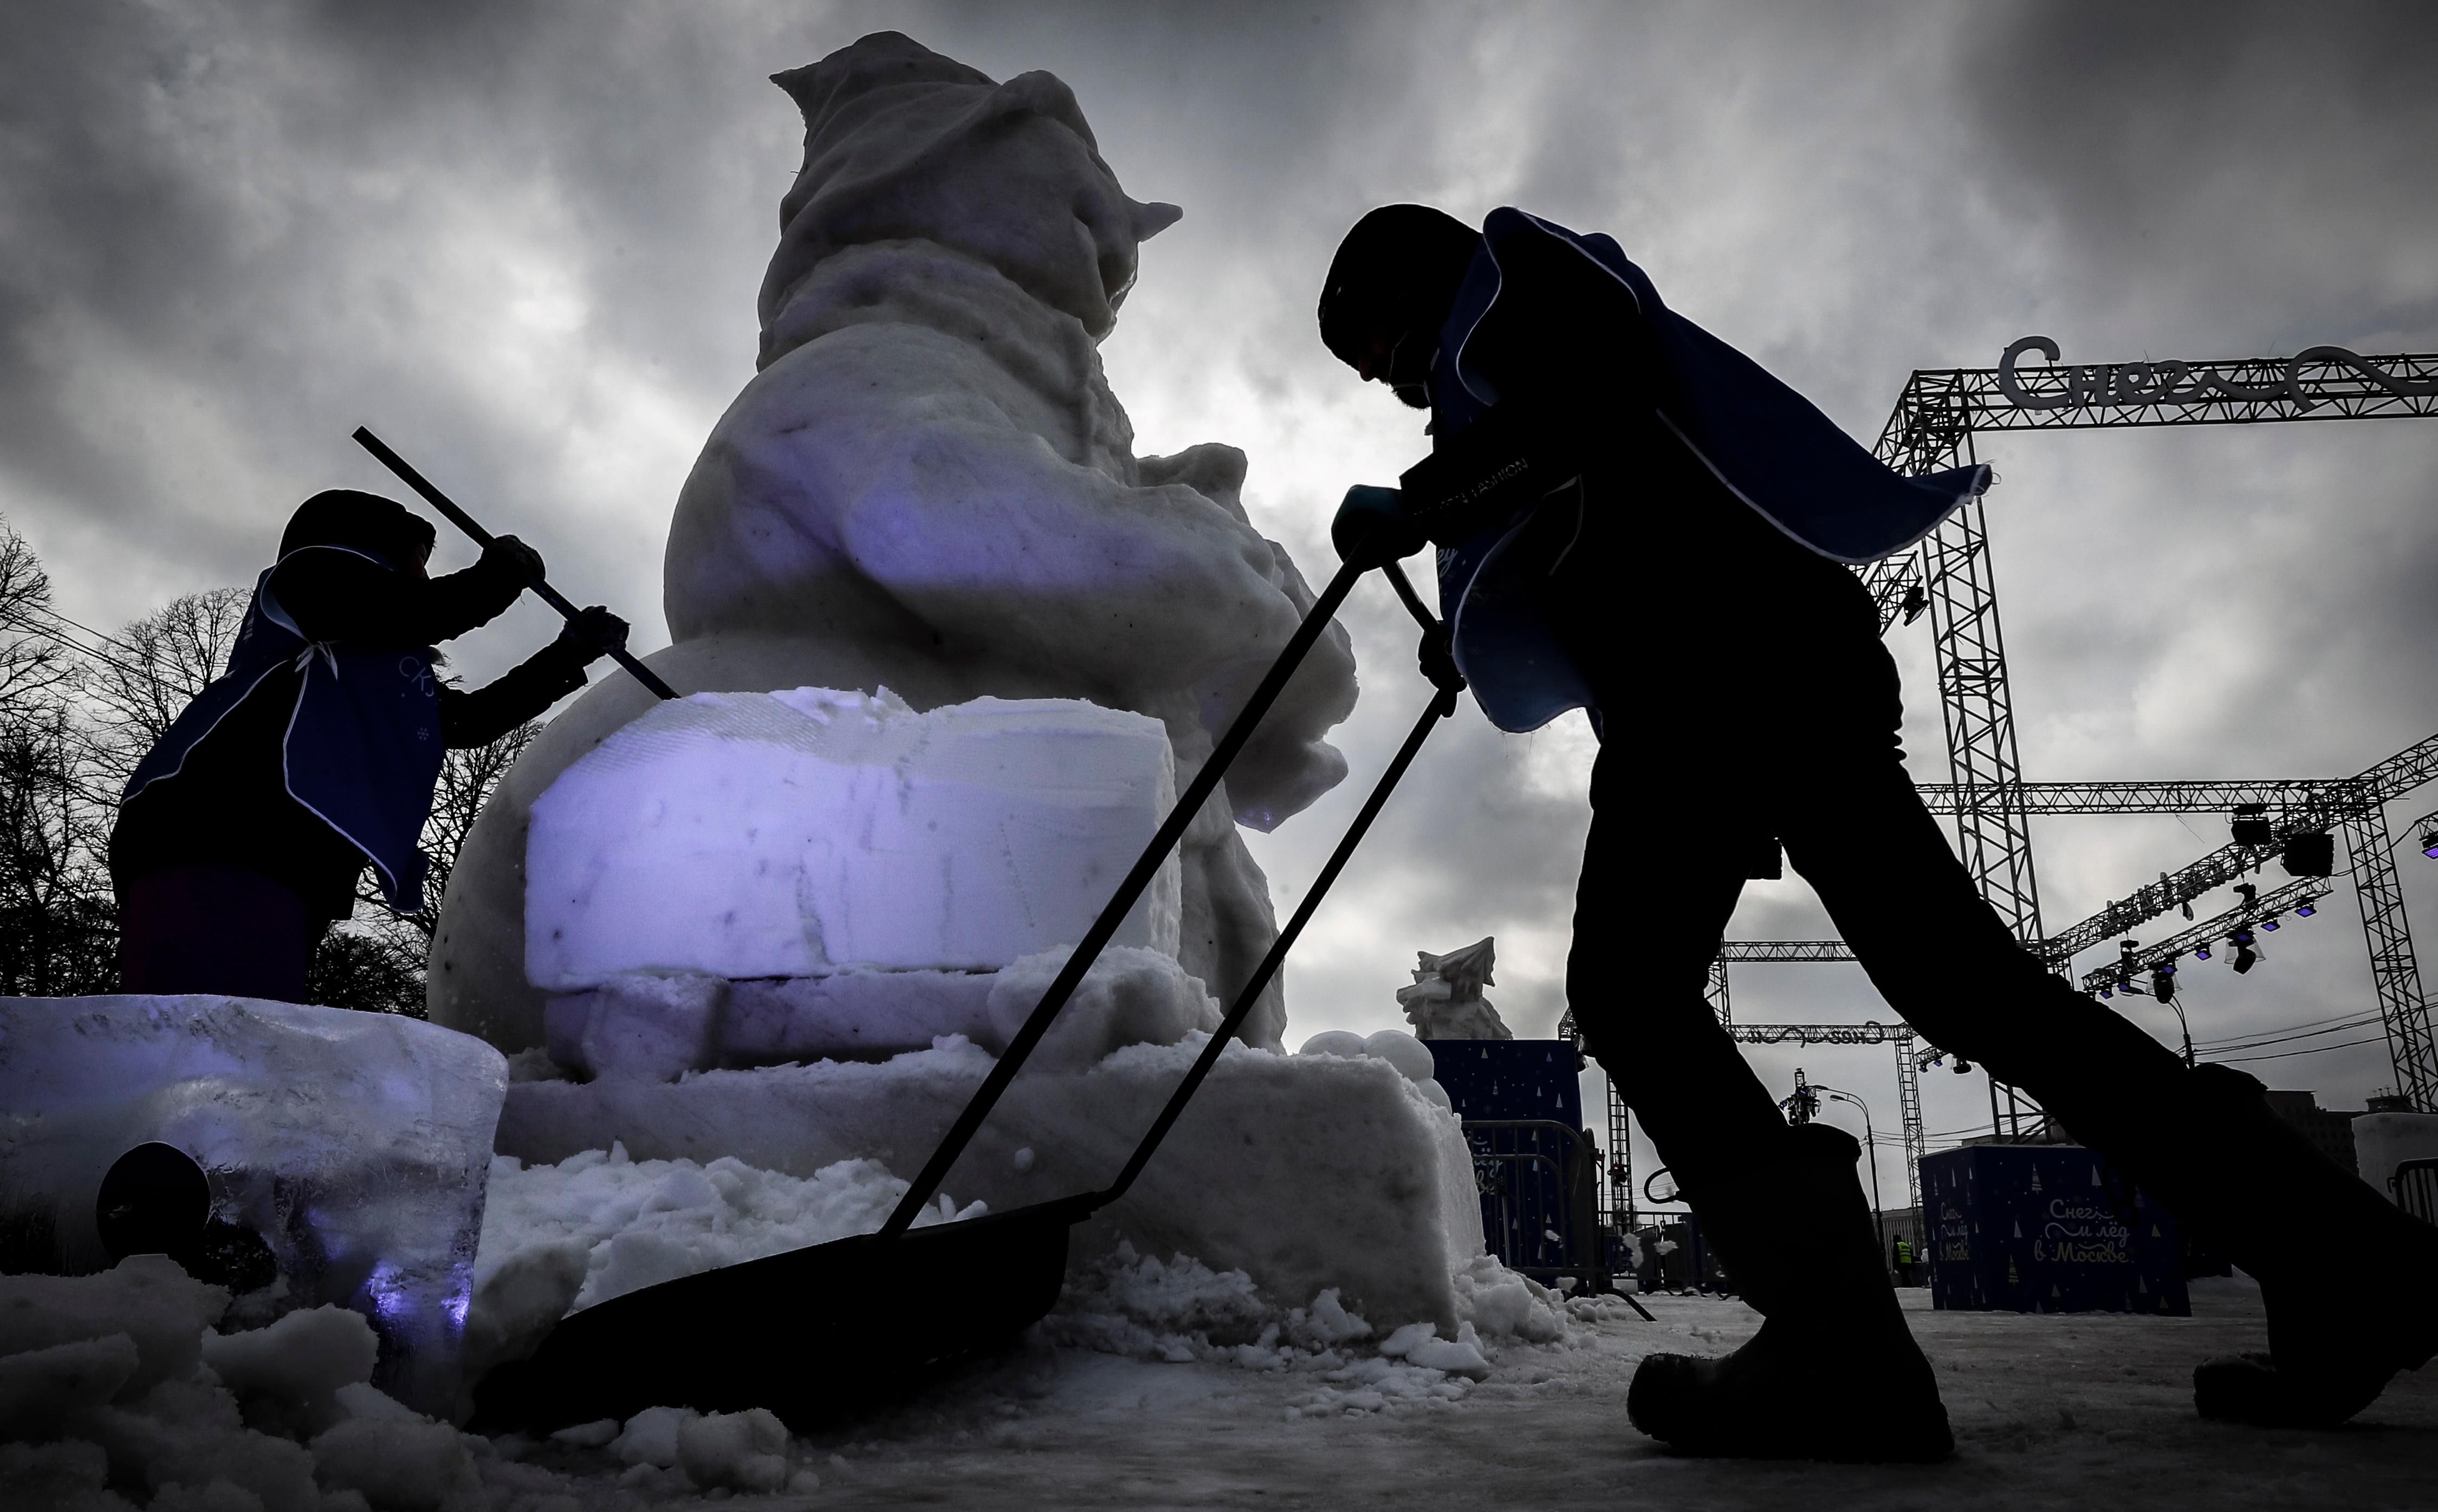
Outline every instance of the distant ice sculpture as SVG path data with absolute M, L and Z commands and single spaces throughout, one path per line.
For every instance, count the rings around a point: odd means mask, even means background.
M 1413 984 L 1397 990 L 1396 996 L 1413 1029 L 1414 1037 L 1423 1040 L 1466 1039 L 1510 1039 L 1513 1037 L 1481 990 L 1493 984 L 1494 937 L 1489 937 L 1445 955 L 1418 952 Z
M 1076 698 L 1149 716 L 1166 729 L 1182 785 L 1287 639 L 1313 595 L 1284 550 L 1253 531 L 1240 501 L 1245 456 L 1215 443 L 1141 459 L 1096 354 L 1138 270 L 1138 245 L 1180 214 L 1124 195 L 1067 86 L 1044 72 L 998 82 L 892 32 L 776 78 L 805 114 L 804 166 L 781 204 L 781 238 L 762 289 L 760 368 L 715 429 L 679 499 L 664 562 L 664 608 L 677 643 L 650 659 L 680 690 L 888 689 L 924 712 L 975 698 Z M 1339 781 L 1345 763 L 1321 736 L 1352 708 L 1350 643 L 1333 627 L 1187 835 L 1181 852 L 1179 962 L 1223 1001 L 1244 981 L 1276 932 L 1267 886 L 1235 827 L 1272 828 Z M 645 710 L 649 695 L 613 673 L 550 726 L 480 818 L 453 872 L 431 963 L 431 1017 L 516 1051 L 543 1042 L 545 989 L 526 979 L 524 835 L 532 804 L 570 765 Z M 1275 983 L 1243 1035 L 1277 1047 L 1285 1015 Z
M 492 1141 L 508 1079 L 505 1060 L 480 1041 L 401 1017 L 238 998 L 116 996 L 0 999 L 0 1269 L 80 1275 L 110 1268 L 95 1207 L 106 1173 L 132 1148 L 157 1141 L 184 1152 L 204 1170 L 212 1217 L 267 1243 L 278 1275 L 267 1285 L 236 1299 L 234 1318 L 254 1327 L 291 1310 L 334 1303 L 363 1315 L 380 1340 L 375 1383 L 423 1412 L 445 1415 L 452 1410 Z

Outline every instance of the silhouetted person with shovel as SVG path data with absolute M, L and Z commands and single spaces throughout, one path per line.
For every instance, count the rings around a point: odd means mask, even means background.
M 1366 215 L 1341 244 L 1319 302 L 1322 338 L 1336 357 L 1432 415 L 1432 452 L 1391 489 L 1352 490 L 1333 532 L 1349 559 L 1387 562 L 1434 543 L 1454 659 L 1493 724 L 1520 732 L 1583 707 L 1600 735 L 1568 994 L 1587 1045 L 1623 1091 L 1764 1327 L 1726 1358 L 1649 1357 L 1628 1393 L 1633 1422 L 1693 1452 L 1871 1460 L 1937 1458 L 1952 1448 L 1934 1377 L 1899 1311 L 1857 1174 L 1853 1138 L 1819 1122 L 1791 1128 L 1703 999 L 1707 970 L 1746 877 L 1774 874 L 1781 846 L 1891 1005 L 1929 1038 L 2022 1087 L 2263 1283 L 2270 1352 L 2208 1363 L 2195 1376 L 2202 1414 L 2258 1423 L 2337 1424 L 2438 1349 L 2438 1232 L 2402 1214 L 2270 1113 L 2252 1077 L 2182 1059 L 2044 969 L 1989 911 L 1918 799 L 1901 760 L 1898 679 L 1868 596 L 1847 566 L 1907 549 L 1988 481 L 1979 466 L 1915 480 L 1892 473 L 1758 366 L 1670 310 L 1616 243 L 1501 208 L 1477 232 L 1432 208 L 1399 204 Z M 2360 1283 L 2337 1295 L 2257 1216 L 2270 1194 L 2325 1215 L 2361 1246 Z M 1630 941 L 1636 986 L 1618 992 L 1613 952 Z
M 405 914 L 422 908 L 425 861 L 417 846 L 447 748 L 486 746 L 585 684 L 588 664 L 624 643 L 627 626 L 602 607 L 582 610 L 551 644 L 491 684 L 468 693 L 440 682 L 433 646 L 493 620 L 544 574 L 540 555 L 511 536 L 495 539 L 473 567 L 434 580 L 426 574 L 434 528 L 393 501 L 349 489 L 309 498 L 287 524 L 275 564 L 261 574 L 226 668 L 181 714 L 130 779 L 108 853 L 121 913 L 121 992 L 153 993 L 212 993 L 304 1002 L 307 965 L 327 926 L 353 912 L 358 877 L 369 863 L 390 905 Z

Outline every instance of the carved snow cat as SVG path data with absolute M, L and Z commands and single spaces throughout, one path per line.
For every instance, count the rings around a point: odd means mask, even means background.
M 706 1272 L 675 1263 L 641 1290 L 592 1299 L 488 1389 L 486 1415 L 529 1415 L 638 1380 L 634 1338 L 654 1338 L 649 1375 L 696 1370 L 708 1405 L 744 1380 L 730 1357 L 771 1328 L 865 1327 L 852 1353 L 910 1357 L 928 1347 L 890 1322 L 919 1311 L 968 1346 L 1056 1295 L 1070 1222 L 1087 1256 L 1116 1247 L 1244 1270 L 1268 1297 L 1381 1339 L 1556 1314 L 1484 1257 L 1472 1162 L 1424 1047 L 1398 1030 L 1330 1053 L 1284 1054 L 1268 891 L 1235 825 L 1274 826 L 1340 781 L 1345 764 L 1321 737 L 1353 704 L 1352 654 L 1333 617 L 1352 576 L 1317 596 L 1237 501 L 1244 457 L 1220 445 L 1140 460 L 1095 354 L 1135 273 L 1138 243 L 1179 214 L 1123 195 L 1065 86 L 1044 73 L 1000 83 L 888 33 L 777 79 L 804 110 L 807 148 L 762 297 L 762 367 L 716 427 L 680 497 L 666 556 L 665 607 L 677 642 L 649 660 L 686 697 L 663 703 L 613 676 L 549 727 L 482 816 L 451 878 L 432 961 L 431 1016 L 519 1056 L 496 1150 L 538 1168 L 622 1146 L 634 1160 L 733 1160 L 803 1179 L 852 1160 L 912 1180 L 885 1237 L 837 1240 Z M 574 1307 L 586 1275 L 544 1246 L 486 1256 L 478 1316 L 507 1296 L 547 1327 Z M 942 1300 L 939 1309 L 866 1308 L 860 1286 Z M 1254 733 L 1224 763 L 1215 744 L 1238 725 Z M 801 1349 L 767 1351 L 802 1386 Z M 715 1302 L 741 1327 L 686 1321 Z M 1038 1006 L 1072 994 L 1043 1039 Z M 1141 894 L 1108 911 L 1124 876 Z
M 1002 84 L 893 34 L 879 34 L 811 66 L 776 76 L 806 116 L 805 165 L 781 206 L 782 237 L 762 288 L 759 370 L 716 427 L 680 497 L 665 556 L 664 608 L 676 643 L 648 660 L 679 691 L 888 690 L 917 711 L 977 698 L 1075 698 L 1148 716 L 1166 730 L 1184 783 L 1313 599 L 1284 550 L 1252 530 L 1240 501 L 1244 454 L 1213 443 L 1171 457 L 1139 458 L 1096 352 L 1137 273 L 1139 242 L 1177 220 L 1177 208 L 1128 199 L 1101 157 L 1070 91 L 1050 74 L 1026 74 Z M 530 806 L 562 770 L 652 702 L 629 678 L 608 677 L 551 724 L 477 822 L 452 876 L 431 961 L 430 1016 L 513 1053 L 545 1043 L 544 991 L 526 979 L 522 863 Z M 1178 962 L 1222 998 L 1242 982 L 1276 931 L 1266 886 L 1235 824 L 1270 829 L 1336 783 L 1345 763 L 1321 735 L 1350 712 L 1356 693 L 1346 635 L 1333 626 L 1183 845 Z M 1275 989 L 1244 1030 L 1247 1042 L 1279 1047 L 1285 1011 Z

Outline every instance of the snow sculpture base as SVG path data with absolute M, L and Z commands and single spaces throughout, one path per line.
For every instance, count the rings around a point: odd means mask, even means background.
M 1077 1258 L 1104 1254 L 1123 1239 L 1147 1255 L 1189 1254 L 1218 1269 L 1242 1268 L 1273 1295 L 1301 1301 L 1335 1286 L 1349 1308 L 1373 1319 L 1431 1320 L 1452 1335 L 1459 1319 L 1453 1275 L 1482 1252 L 1479 1207 L 1469 1153 L 1457 1119 L 1387 1059 L 1330 1054 L 1281 1055 L 1238 1046 L 1228 1050 L 1128 1196 L 1078 1231 Z M 553 1163 L 620 1141 L 637 1160 L 733 1156 L 750 1166 L 805 1178 L 839 1161 L 870 1157 L 903 1174 L 920 1168 L 993 1064 L 985 1051 L 958 1039 L 881 1064 L 842 1063 L 705 1073 L 678 1081 L 524 1082 L 509 1088 L 497 1150 L 530 1163 Z M 1027 1067 L 945 1184 L 960 1205 L 979 1198 L 995 1212 L 1103 1186 L 1113 1178 L 1205 1041 L 1198 1033 L 1170 1046 L 1129 1046 L 1079 1072 Z
M 281 1278 L 235 1304 L 251 1325 L 294 1309 L 338 1304 L 365 1316 L 381 1341 L 377 1384 L 424 1412 L 446 1415 L 454 1407 L 461 1341 L 495 1127 L 507 1080 L 504 1058 L 483 1042 L 413 1019 L 225 996 L 112 996 L 62 999 L 0 998 L 0 1232 L 8 1237 L 9 1269 L 83 1274 L 110 1268 L 96 1224 L 95 1200 L 106 1170 L 129 1148 L 155 1139 L 184 1150 L 206 1170 L 216 1217 L 252 1230 L 271 1246 Z
M 659 704 L 569 766 L 534 803 L 525 867 L 527 976 L 537 988 L 560 993 L 595 988 L 619 972 L 694 972 L 729 978 L 810 978 L 840 970 L 988 970 L 1081 937 L 1175 802 L 1174 766 L 1164 728 L 1155 719 L 1074 699 L 979 699 L 918 713 L 898 696 L 801 688 L 774 693 L 703 694 Z M 1114 942 L 1178 954 L 1178 871 L 1172 858 L 1122 925 Z

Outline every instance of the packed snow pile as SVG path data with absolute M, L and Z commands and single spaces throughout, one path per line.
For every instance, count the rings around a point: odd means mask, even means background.
M 446 1411 L 452 1398 L 493 1134 L 508 1076 L 502 1056 L 479 1041 L 405 1018 L 257 1000 L 198 996 L 98 996 L 71 999 L 0 998 L 0 1226 L 7 1271 L 90 1272 L 110 1266 L 96 1218 L 97 1196 L 112 1165 L 137 1145 L 166 1143 L 202 1167 L 213 1219 L 266 1249 L 277 1274 L 234 1302 L 235 1317 L 263 1323 L 292 1309 L 335 1304 L 365 1317 L 382 1341 L 378 1383 L 426 1411 Z
M 468 1329 L 470 1376 L 504 1360 L 524 1357 L 560 1317 L 642 1288 L 708 1270 L 877 1230 L 908 1186 L 872 1160 L 841 1160 L 802 1178 L 749 1166 L 733 1158 L 635 1161 L 622 1144 L 606 1151 L 587 1151 L 554 1166 L 528 1167 L 509 1156 L 494 1160 Z M 981 1215 L 982 1203 L 958 1208 L 945 1196 L 915 1219 L 915 1226 Z
M 1484 1250 L 1471 1155 L 1423 1047 L 1399 1031 L 1370 1038 L 1317 1036 L 1310 1052 L 1292 1056 L 1230 1046 L 1127 1196 L 1078 1230 L 1076 1254 L 1086 1258 L 1129 1241 L 1140 1255 L 1190 1254 L 1221 1270 L 1241 1270 L 1268 1295 L 1308 1301 L 1331 1287 L 1365 1316 L 1429 1321 L 1453 1332 L 1464 1316 L 1460 1276 Z M 875 1226 L 897 1176 L 922 1167 L 994 1062 L 965 1039 L 945 1038 L 934 1047 L 888 1059 L 692 1074 L 679 1080 L 535 1081 L 509 1088 L 498 1151 L 523 1163 L 520 1181 L 572 1184 L 568 1204 L 615 1174 L 600 1152 L 619 1149 L 661 1182 L 632 1213 L 641 1177 L 621 1176 L 617 1202 L 605 1195 L 556 1273 L 567 1301 L 619 1265 L 658 1275 L 721 1263 L 770 1228 L 758 1211 L 814 1214 L 782 1222 Z M 956 1200 L 999 1211 L 1106 1186 L 1207 1042 L 1207 1026 L 1166 1045 L 1136 1044 L 1098 1056 L 1062 1054 L 1057 1034 L 1009 1090 L 945 1182 Z M 524 1223 L 521 1183 L 506 1185 L 494 1223 Z M 1131 955 L 1175 969 L 1155 952 Z
M 539 1465 L 515 1462 L 523 1446 L 474 1437 L 410 1408 L 368 1382 L 380 1344 L 361 1315 L 331 1305 L 290 1312 L 266 1327 L 228 1331 L 229 1292 L 194 1280 L 165 1256 L 136 1256 L 105 1273 L 73 1277 L 0 1275 L 0 1504 L 50 1512 L 565 1512 L 592 1486 Z M 767 1411 L 709 1415 L 659 1407 L 604 1433 L 578 1428 L 562 1441 L 610 1450 L 630 1467 L 627 1481 L 652 1490 L 814 1491 L 821 1478 L 792 1456 L 800 1450 Z
M 1051 1337 L 1062 1343 L 1165 1363 L 1201 1362 L 1306 1378 L 1309 1387 L 1288 1408 L 1287 1416 L 1383 1409 L 1393 1401 L 1460 1401 L 1470 1384 L 1489 1376 L 1497 1342 L 1549 1343 L 1564 1338 L 1571 1315 L 1557 1294 L 1479 1255 L 1453 1277 L 1458 1320 L 1451 1331 L 1436 1321 L 1419 1320 L 1380 1328 L 1344 1304 L 1338 1288 L 1323 1289 L 1305 1306 L 1282 1307 L 1241 1270 L 1217 1272 L 1188 1255 L 1161 1260 L 1122 1242 L 1078 1272 L 1046 1327 Z
M 481 1489 L 472 1454 L 454 1428 L 415 1412 L 368 1383 L 380 1344 L 361 1315 L 331 1306 L 291 1312 L 266 1327 L 223 1335 L 210 1331 L 229 1309 L 228 1292 L 195 1281 L 165 1256 L 136 1256 L 103 1274 L 80 1276 L 0 1276 L 0 1479 L 11 1506 L 263 1508 L 267 1512 L 334 1512 L 348 1508 L 437 1510 L 449 1502 L 469 1505 Z
M 1041 72 L 1000 81 L 885 32 L 779 78 L 806 120 L 804 162 L 781 205 L 781 236 L 761 294 L 761 366 L 709 437 L 678 501 L 665 558 L 663 606 L 675 643 L 650 659 L 680 690 L 889 689 L 923 712 L 983 697 L 1086 699 L 1158 722 L 1185 784 L 1290 635 L 1313 596 L 1286 552 L 1252 529 L 1240 499 L 1246 459 L 1225 445 L 1141 459 L 1096 354 L 1139 268 L 1139 244 L 1179 214 L 1123 193 L 1067 86 Z M 432 961 L 432 1018 L 517 1052 L 544 1043 L 545 999 L 567 989 L 527 981 L 527 816 L 563 772 L 652 703 L 633 680 L 610 674 L 550 726 L 512 771 L 459 854 Z M 1180 849 L 1177 958 L 1217 998 L 1231 999 L 1276 934 L 1268 889 L 1235 826 L 1274 827 L 1339 781 L 1345 764 L 1322 737 L 1353 705 L 1352 661 L 1342 630 L 1317 645 Z M 1274 984 L 1243 1032 L 1248 1043 L 1281 1046 L 1285 1009 Z M 927 921 L 947 899 L 908 900 L 892 889 L 885 905 Z M 633 883 L 682 903 L 665 876 Z M 826 941 L 834 962 L 865 948 Z
M 596 987 L 619 972 L 690 972 L 733 978 L 824 976 L 839 970 L 989 971 L 1081 938 L 1175 801 L 1167 736 L 1157 720 L 1076 700 L 983 698 L 919 713 L 885 689 L 875 695 L 805 688 L 768 694 L 702 694 L 659 706 L 614 733 L 560 775 L 534 804 L 526 864 L 527 974 L 536 986 L 559 992 Z M 1179 929 L 1177 876 L 1173 858 L 1114 941 L 1176 955 Z

